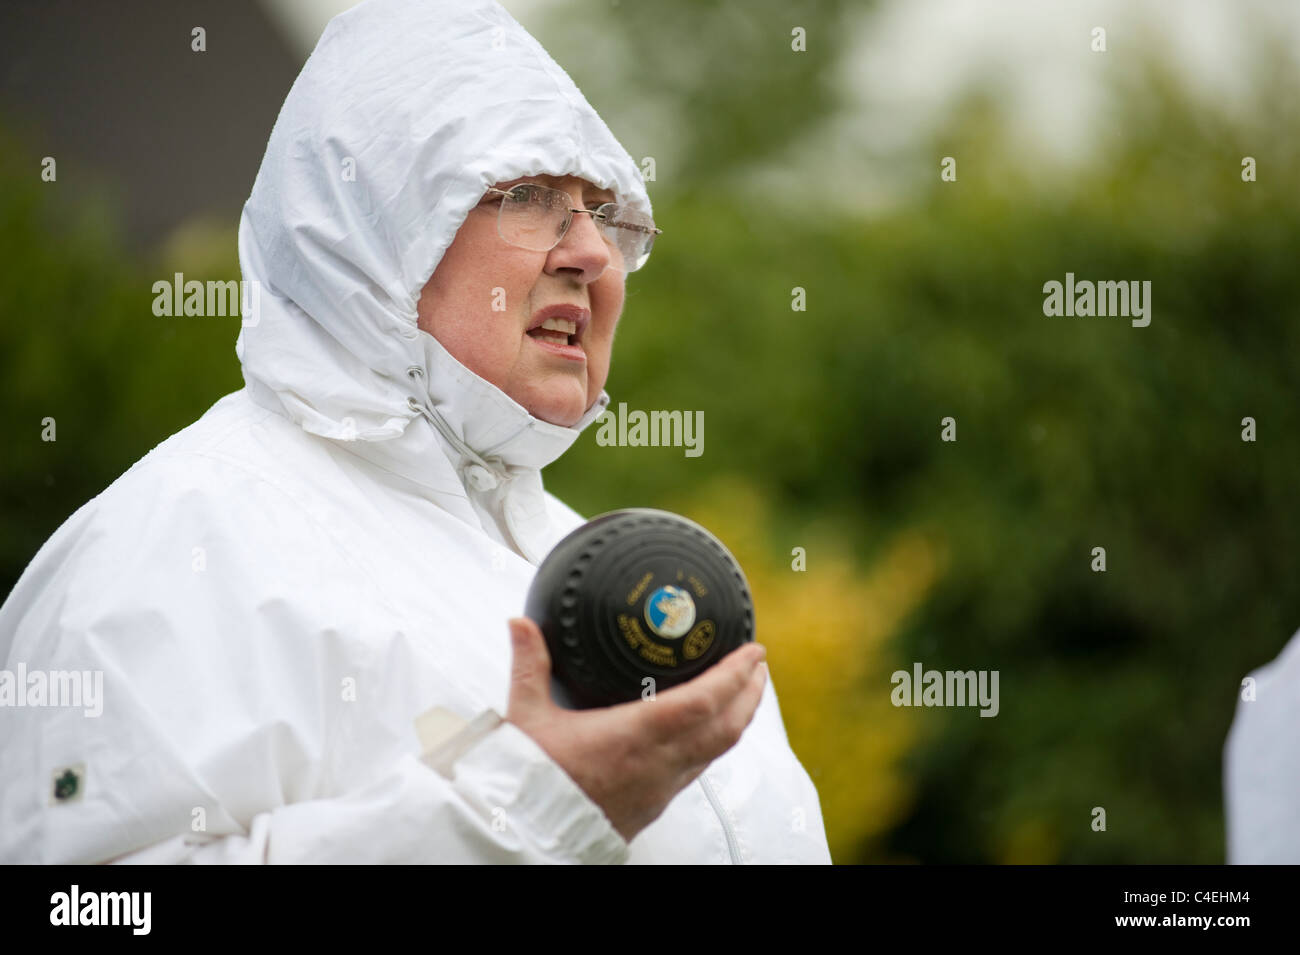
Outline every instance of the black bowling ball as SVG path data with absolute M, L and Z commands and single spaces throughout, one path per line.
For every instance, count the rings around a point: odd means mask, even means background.
M 570 533 L 552 549 L 540 566 L 526 598 L 525 613 L 540 625 L 552 657 L 553 693 L 562 704 L 574 708 L 605 706 L 645 698 L 691 679 L 755 636 L 752 597 L 740 566 L 718 538 L 696 523 L 673 513 L 654 509 L 626 509 L 600 515 Z

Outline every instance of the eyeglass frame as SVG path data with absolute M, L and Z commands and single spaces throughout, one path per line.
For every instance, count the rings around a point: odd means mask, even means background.
M 548 250 L 530 250 L 534 251 L 551 251 L 563 240 L 573 222 L 573 213 L 585 213 L 591 215 L 594 220 L 598 218 L 603 221 L 608 217 L 601 210 L 608 206 L 620 206 L 617 200 L 603 203 L 595 209 L 583 209 L 571 207 L 566 208 L 566 220 L 555 241 Z M 538 183 L 524 182 L 510 187 L 509 191 L 489 186 L 485 192 L 509 198 L 512 191 L 522 186 L 527 186 L 555 193 L 568 197 L 564 191 Z M 635 224 L 629 224 L 620 227 L 657 235 L 663 234 L 663 230 L 655 226 L 646 227 Z M 500 226 L 504 204 L 498 209 L 498 235 L 502 234 Z

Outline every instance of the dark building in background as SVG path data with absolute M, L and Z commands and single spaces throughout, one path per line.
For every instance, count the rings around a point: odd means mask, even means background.
M 0 4 L 0 123 L 38 177 L 42 156 L 56 158 L 60 191 L 74 199 L 81 190 L 110 188 L 119 206 L 124 239 L 135 249 L 152 246 L 180 223 L 199 214 L 236 220 L 251 187 L 277 113 L 303 61 L 261 2 L 244 0 L 5 0 Z M 206 30 L 206 52 L 192 51 L 192 29 Z

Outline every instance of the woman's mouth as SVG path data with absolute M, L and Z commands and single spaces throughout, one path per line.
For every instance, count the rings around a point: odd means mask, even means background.
M 577 322 L 559 317 L 549 317 L 538 327 L 530 330 L 527 334 L 537 341 L 560 345 L 575 345 L 577 337 Z
M 579 337 L 577 323 L 568 319 L 557 317 L 546 318 L 542 325 L 528 331 L 527 336 L 543 349 L 556 355 L 575 362 L 586 362 L 585 350 L 577 343 Z

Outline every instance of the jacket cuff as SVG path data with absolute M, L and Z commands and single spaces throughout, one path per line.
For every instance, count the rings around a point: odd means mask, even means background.
M 490 808 L 493 826 L 509 827 L 536 845 L 546 855 L 583 864 L 620 864 L 627 861 L 628 845 L 602 810 L 530 736 L 489 709 L 442 741 L 422 758 L 424 762 L 458 784 L 471 788 Z

